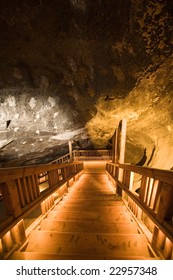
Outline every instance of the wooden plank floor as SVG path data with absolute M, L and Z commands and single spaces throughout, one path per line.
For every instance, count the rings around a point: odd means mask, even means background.
M 13 252 L 11 259 L 84 259 L 152 259 L 147 240 L 144 234 L 142 234 L 133 218 L 121 199 L 115 195 L 115 191 L 109 181 L 105 169 L 105 162 L 86 162 L 84 165 L 84 173 L 79 179 L 69 190 L 62 200 L 47 216 L 36 229 L 32 231 L 28 239 L 28 243 L 24 252 Z

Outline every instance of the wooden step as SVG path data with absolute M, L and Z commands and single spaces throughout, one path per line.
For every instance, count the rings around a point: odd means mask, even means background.
M 66 203 L 63 204 L 55 206 L 54 211 L 87 211 L 89 209 L 92 209 L 92 211 L 97 212 L 102 212 L 111 214 L 117 212 L 126 212 L 128 211 L 125 205 L 119 206 L 120 205 L 108 206 L 97 205 L 93 204 L 90 208 L 88 208 L 88 205 L 84 205 L 80 204 L 76 205 L 75 203 L 72 205 L 66 205 Z
M 44 253 L 46 249 L 46 253 L 55 254 L 81 255 L 89 255 L 92 259 L 92 255 L 104 255 L 115 256 L 116 258 L 128 256 L 137 256 L 141 255 L 147 257 L 151 257 L 148 248 L 148 244 L 146 239 L 144 235 L 140 234 L 117 234 L 113 235 L 103 234 L 77 233 L 73 234 L 69 233 L 60 233 L 34 230 L 29 237 L 29 242 L 25 251 L 30 252 L 37 252 Z
M 110 189 L 114 189 L 112 185 L 110 183 L 108 179 L 104 180 L 103 180 L 99 178 L 93 177 L 92 176 L 90 180 L 87 180 L 84 176 L 80 178 L 79 181 L 76 182 L 74 186 L 70 187 L 73 188 L 73 187 L 82 188 L 80 189 L 84 188 L 84 185 L 86 185 L 89 190 L 90 188 L 90 191 L 93 187 L 99 189 L 103 189 L 105 188 Z
M 68 192 L 69 197 L 71 195 L 83 195 L 92 196 L 90 197 L 97 195 L 109 195 L 107 196 L 111 195 L 115 195 L 114 196 L 116 195 L 114 191 L 108 191 L 104 190 L 106 191 L 94 190 L 90 191 L 83 189 L 85 190 L 81 190 L 73 189 L 75 190 L 70 190 L 72 191 Z
M 73 189 L 75 190 L 71 190 L 67 193 L 70 194 L 74 194 L 74 193 L 78 194 L 82 195 L 80 194 L 86 195 L 84 194 L 91 195 L 96 195 L 94 194 L 98 195 L 96 194 L 107 195 L 105 194 L 110 195 L 116 195 L 115 191 L 113 190 L 105 189 L 107 190 L 101 189 L 102 190 L 98 189 L 90 189 L 92 190 L 86 189 Z
M 102 221 L 103 223 L 107 221 L 112 222 L 131 222 L 132 220 L 132 219 L 128 212 L 123 213 L 121 212 L 116 212 L 110 215 L 109 213 L 105 213 L 103 212 L 99 213 L 92 211 L 51 211 L 48 215 L 47 217 L 50 219 L 61 220 L 69 220 L 73 221 L 78 220 L 91 220 Z
M 106 190 L 95 189 L 91 190 L 86 189 L 80 190 L 82 189 L 73 189 L 75 190 L 71 190 L 67 193 L 70 195 L 74 194 L 75 192 L 75 194 L 92 195 L 90 196 L 95 195 L 110 195 L 114 194 L 115 196 L 115 192 L 114 190 L 110 190 L 106 189 L 108 190 L 104 189 Z
M 159 260 L 159 258 L 140 256 L 130 256 L 132 255 L 126 256 L 120 256 L 118 257 L 110 255 L 87 255 L 73 254 L 75 255 L 59 254 L 51 254 L 34 252 L 15 252 L 11 255 L 9 260 Z
M 100 187 L 104 187 L 102 186 L 109 184 L 107 185 L 112 186 L 106 175 L 102 176 L 96 176 L 98 175 L 89 176 L 88 174 L 88 179 L 86 175 L 82 175 L 84 176 L 80 177 L 79 182 L 78 180 L 76 184 L 80 185 L 81 188 L 83 185 L 83 183 L 88 185 L 89 186 L 93 185 L 100 188 Z
M 59 221 L 46 219 L 41 222 L 40 226 L 40 230 L 50 231 L 63 232 L 80 232 L 99 233 L 120 234 L 121 233 L 126 234 L 124 233 L 133 234 L 137 234 L 138 232 L 137 226 L 135 222 L 125 223 L 117 223 L 105 222 L 105 223 L 94 221 L 77 221 L 73 222 L 69 221 Z
M 63 200 L 61 201 L 56 205 L 61 205 L 72 206 L 74 205 L 78 206 L 82 205 L 88 207 L 92 207 L 93 205 L 98 206 L 116 206 L 114 205 L 119 206 L 123 206 L 124 204 L 122 200 L 111 201 L 107 200 L 108 201 L 97 200 L 99 201 L 93 200 L 89 200 L 81 199 L 77 201 L 75 200 L 65 200 L 61 199 Z
M 92 198 L 90 195 L 84 195 L 86 196 L 81 195 L 77 195 L 75 194 L 72 196 L 71 197 L 67 194 L 63 199 L 64 200 L 93 200 L 97 201 L 102 200 L 106 200 L 115 201 L 117 198 L 117 196 L 113 194 L 106 195 L 104 194 L 99 196 L 95 195 L 95 197 L 93 194 Z

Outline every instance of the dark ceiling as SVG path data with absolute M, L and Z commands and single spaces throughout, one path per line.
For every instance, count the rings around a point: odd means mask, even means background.
M 6 1 L 0 0 L 0 145 L 0 158 L 1 166 L 18 165 L 46 162 L 67 151 L 67 143 L 69 139 L 75 139 L 74 147 L 90 148 L 107 146 L 119 120 L 124 117 L 128 120 L 127 162 L 137 163 L 142 156 L 145 148 L 147 148 L 148 158 L 155 154 L 155 160 L 149 163 L 156 165 L 157 154 L 160 167 L 161 152 L 157 130 L 162 140 L 165 135 L 171 139 L 172 127 L 172 113 L 171 109 L 172 91 L 172 63 L 173 5 L 171 0 L 160 1 L 150 0 L 116 0 L 100 0 L 96 1 L 88 0 L 70 0 Z M 168 138 L 162 145 L 167 149 L 171 150 L 172 144 Z M 162 107 L 166 108 L 162 114 Z M 172 166 L 170 160 L 168 167 Z M 162 131 L 161 127 L 167 129 Z

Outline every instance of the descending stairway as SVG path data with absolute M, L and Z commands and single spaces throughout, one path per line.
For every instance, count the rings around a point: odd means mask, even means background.
M 12 254 L 11 259 L 29 259 L 33 260 L 38 259 L 59 259 L 64 260 L 83 259 L 154 259 L 145 236 L 138 227 L 131 214 L 126 207 L 121 199 L 117 197 L 113 188 L 109 181 L 105 171 L 105 165 L 93 163 L 85 165 L 85 172 L 72 188 L 71 187 L 65 197 L 60 201 L 35 230 L 32 231 L 28 238 L 28 243 L 24 251 L 16 252 Z

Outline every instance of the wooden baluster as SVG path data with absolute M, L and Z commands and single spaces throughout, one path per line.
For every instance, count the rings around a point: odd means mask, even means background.
M 133 188 L 134 176 L 134 172 L 130 171 L 129 174 L 130 178 L 129 179 L 129 190 L 131 190 L 132 192 Z
M 27 187 L 26 178 L 24 177 L 25 178 L 21 178 L 21 182 L 23 190 L 26 203 L 29 204 L 30 202 L 30 200 L 29 191 Z
M 33 175 L 29 176 L 30 178 L 30 182 L 32 187 L 33 195 L 34 199 L 37 198 L 37 192 L 35 183 L 34 176 Z
M 123 172 L 125 173 L 125 185 L 128 190 L 130 188 L 130 184 L 131 174 L 129 170 L 123 170 L 127 172 Z
M 0 186 L 1 186 L 1 190 L 3 197 L 3 201 L 5 209 L 5 213 L 8 215 L 12 215 L 11 204 L 10 206 L 9 195 L 8 190 L 5 183 L 1 183 Z
M 57 170 L 52 170 L 53 183 L 53 187 L 57 185 L 58 178 L 56 177 L 58 177 Z
M 54 170 L 56 169 L 52 170 L 52 175 L 53 183 L 53 187 L 55 187 L 57 182 L 57 180 L 56 176 L 57 178 L 56 174 L 56 170 Z
M 124 170 L 123 173 L 122 177 L 122 181 L 123 185 L 127 186 L 126 185 L 126 176 L 127 170 Z
M 162 187 L 162 182 L 160 182 L 158 181 L 156 193 L 155 195 L 155 199 L 153 205 L 153 210 L 156 214 L 158 211 L 158 210 L 160 199 Z
M 40 196 L 40 191 L 38 179 L 38 174 L 35 174 L 33 177 L 35 185 L 35 190 L 37 194 L 37 197 Z
M 48 171 L 48 180 L 50 188 L 52 188 L 54 185 L 52 175 L 52 170 Z
M 144 202 L 145 199 L 146 187 L 148 180 L 148 178 L 146 176 L 142 175 L 140 189 L 139 194 L 139 198 Z
M 26 187 L 27 185 L 28 194 L 31 202 L 32 201 L 34 200 L 34 197 L 31 183 L 30 178 L 31 177 L 25 177 Z
M 115 179 L 118 180 L 119 168 L 117 165 L 115 168 Z
M 63 180 L 66 180 L 66 168 L 64 166 L 62 169 L 61 167 L 61 171 L 63 178 Z
M 151 194 L 151 196 L 148 204 L 150 208 L 154 210 L 154 205 L 156 198 L 156 197 L 158 186 L 159 181 L 158 180 L 154 180 L 152 189 Z
M 51 170 L 51 174 L 52 186 L 50 187 L 54 187 L 55 185 L 55 177 L 54 170 Z
M 61 180 L 61 170 L 59 169 L 56 169 L 56 173 L 55 171 L 56 177 L 56 186 Z M 59 171 L 60 170 L 60 173 Z
M 152 191 L 154 180 L 153 178 L 149 178 L 147 189 L 146 198 L 146 202 L 147 206 L 150 204 Z
M 53 172 L 54 186 L 56 186 L 58 181 L 59 176 L 58 175 L 58 170 L 54 169 Z
M 22 188 L 20 179 L 17 179 L 16 182 L 17 189 L 18 191 L 19 199 L 21 207 L 24 207 L 26 205 L 23 191 L 23 188 Z

